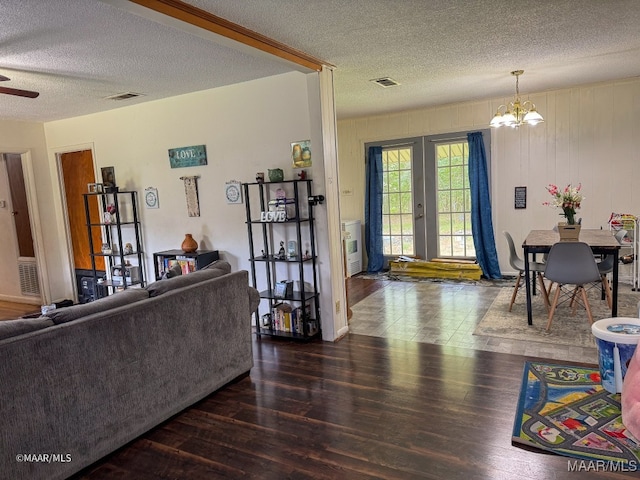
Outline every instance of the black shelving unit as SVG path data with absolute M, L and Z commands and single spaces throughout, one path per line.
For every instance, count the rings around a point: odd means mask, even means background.
M 251 267 L 251 275 L 254 288 L 259 290 L 261 299 L 268 303 L 268 313 L 260 316 L 260 307 L 254 314 L 256 334 L 303 340 L 309 340 L 320 335 L 321 331 L 314 222 L 314 205 L 311 179 L 276 182 L 243 183 Z M 285 310 L 291 306 L 289 322 L 277 322 L 277 312 Z M 279 290 L 278 282 L 293 282 L 296 288 Z M 288 240 L 295 240 L 295 255 L 289 255 Z M 275 193 L 278 189 L 285 191 L 285 201 Z M 284 242 L 285 256 L 280 256 L 280 241 Z M 275 215 L 274 210 L 285 211 L 284 217 Z
M 125 289 L 135 286 L 144 287 L 144 253 L 142 249 L 141 226 L 138 215 L 137 204 L 137 193 L 133 191 L 119 191 L 113 192 L 87 193 L 83 194 L 93 276 L 94 294 L 95 299 L 111 294 L 120 289 Z M 102 245 L 94 245 L 92 233 L 94 229 L 99 229 L 104 242 L 112 248 L 111 253 L 102 252 Z M 99 222 L 92 221 L 90 213 L 90 197 L 96 197 L 100 211 Z M 107 274 L 107 278 L 103 279 L 104 270 L 97 268 L 96 263 L 99 258 L 104 260 Z M 105 221 L 105 213 L 109 205 L 113 205 L 115 209 L 109 222 Z M 131 243 L 132 250 L 125 252 L 125 243 Z M 121 277 L 122 281 L 117 281 L 113 278 Z
M 160 280 L 167 269 L 166 260 L 173 260 L 185 258 L 194 260 L 195 270 L 199 270 L 202 268 L 219 259 L 219 252 L 210 250 L 198 250 L 195 252 L 188 253 L 178 249 L 163 251 L 153 253 L 154 267 L 156 280 Z

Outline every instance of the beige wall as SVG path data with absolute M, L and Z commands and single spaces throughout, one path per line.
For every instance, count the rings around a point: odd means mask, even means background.
M 140 201 L 145 187 L 157 187 L 159 194 L 160 209 L 140 208 L 147 268 L 147 278 L 153 278 L 152 252 L 179 248 L 186 233 L 191 233 L 202 248 L 219 250 L 223 258 L 231 263 L 233 269 L 250 269 L 249 252 L 244 204 L 232 205 L 226 203 L 224 192 L 225 182 L 232 180 L 253 182 L 257 171 L 267 172 L 269 168 L 283 168 L 287 180 L 295 177 L 299 171 L 291 167 L 290 142 L 312 139 L 313 166 L 308 172 L 318 193 L 324 192 L 324 167 L 322 159 L 322 131 L 320 125 L 311 125 L 310 112 L 312 105 L 317 110 L 320 99 L 317 82 L 309 82 L 306 75 L 296 72 L 288 74 L 85 116 L 45 124 L 50 166 L 56 163 L 55 154 L 77 145 L 93 145 L 97 172 L 104 166 L 114 166 L 117 183 L 121 188 L 138 191 Z M 171 169 L 166 151 L 170 148 L 203 144 L 207 147 L 208 166 Z M 201 217 L 188 217 L 182 176 L 199 175 L 198 186 Z M 326 251 L 329 243 L 325 216 L 324 222 L 317 222 L 318 243 Z M 323 308 L 322 327 L 331 336 L 334 330 L 331 308 Z M 332 282 L 329 263 L 326 258 L 320 262 L 320 282 Z M 52 199 L 56 209 L 61 208 L 61 194 L 57 188 Z M 330 295 L 326 306 L 332 305 Z
M 325 110 L 326 92 L 321 95 L 317 74 L 292 73 L 264 79 L 45 124 L 0 123 L 0 151 L 20 153 L 31 150 L 36 176 L 38 202 L 42 211 L 47 212 L 46 224 L 42 226 L 49 272 L 47 283 L 51 288 L 51 299 L 73 298 L 73 278 L 65 235 L 66 227 L 63 216 L 62 193 L 58 185 L 57 153 L 92 148 L 98 176 L 102 166 L 114 166 L 118 185 L 125 189 L 138 191 L 140 202 L 145 188 L 152 186 L 158 188 L 160 208 L 156 210 L 140 207 L 148 279 L 153 275 L 152 252 L 180 247 L 185 233 L 192 233 L 202 248 L 219 250 L 222 257 L 231 263 L 233 269 L 250 269 L 244 205 L 230 205 L 225 202 L 224 187 L 228 180 L 254 181 L 256 172 L 282 167 L 286 179 L 296 178 L 298 171 L 291 167 L 290 142 L 308 139 L 312 141 L 313 167 L 306 170 L 314 182 L 314 193 L 325 193 L 325 168 L 323 160 L 323 124 L 317 118 Z M 340 248 L 340 242 L 331 241 L 325 204 L 317 208 L 316 232 L 319 252 L 319 280 L 324 289 L 321 304 L 324 339 L 332 340 L 344 327 L 338 315 L 333 315 L 333 297 L 344 298 L 344 287 L 332 292 L 334 281 L 328 253 Z M 169 148 L 206 144 L 208 166 L 171 169 L 167 152 Z M 182 176 L 199 175 L 198 186 L 201 216 L 188 218 Z M 0 295 L 3 287 L 15 286 L 14 269 L 3 262 Z M 0 222 L 6 221 L 6 214 L 0 208 Z M 336 285 L 344 285 L 340 276 Z M 0 178 L 0 189 L 6 187 Z
M 50 257 L 46 263 L 41 257 L 41 265 L 46 275 L 47 270 L 55 275 L 61 268 L 60 257 L 57 247 L 58 239 L 61 233 L 58 229 L 58 219 L 60 212 L 51 208 L 51 174 L 48 164 L 43 124 L 30 122 L 0 121 L 0 153 L 19 153 L 26 157 L 23 169 L 28 177 L 31 174 L 37 195 L 37 202 L 31 209 L 41 212 L 41 218 L 32 218 L 32 225 L 39 235 L 43 243 L 35 248 L 42 248 L 44 253 L 43 257 Z M 40 298 L 21 296 L 17 258 L 18 253 L 15 236 L 15 228 L 11 214 L 9 186 L 4 163 L 0 162 L 0 199 L 7 202 L 5 208 L 0 208 L 0 277 L 0 299 L 40 304 Z M 51 290 L 56 295 L 62 295 L 63 289 L 58 290 L 57 282 L 53 281 L 42 286 L 43 291 Z
M 583 228 L 608 228 L 607 221 L 612 211 L 640 215 L 640 190 L 637 185 L 640 177 L 640 150 L 637 145 L 640 134 L 640 79 L 631 79 L 523 96 L 534 102 L 547 122 L 534 128 L 504 129 L 493 130 L 491 139 L 492 199 L 494 226 L 501 269 L 504 273 L 512 273 L 508 263 L 508 249 L 501 232 L 505 230 L 511 231 L 516 244 L 520 244 L 530 229 L 546 229 L 559 221 L 558 211 L 541 205 L 550 198 L 544 187 L 550 183 L 565 184 L 582 182 L 585 199 L 579 214 L 583 219 Z M 459 104 L 372 117 L 340 120 L 338 124 L 338 136 L 342 219 L 364 219 L 364 142 L 486 128 L 498 105 L 512 98 L 501 98 L 484 101 Z M 527 209 L 514 210 L 514 186 L 527 186 Z

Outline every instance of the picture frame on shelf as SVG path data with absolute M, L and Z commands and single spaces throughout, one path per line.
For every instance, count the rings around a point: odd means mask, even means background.
M 115 170 L 113 166 L 103 167 L 102 166 L 101 171 L 103 190 L 104 192 L 108 193 L 117 191 L 117 186 L 115 176 Z

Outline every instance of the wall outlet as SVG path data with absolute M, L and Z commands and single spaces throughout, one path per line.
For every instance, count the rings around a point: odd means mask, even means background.
M 0 208 L 6 208 L 7 206 L 7 204 L 5 200 L 0 200 Z

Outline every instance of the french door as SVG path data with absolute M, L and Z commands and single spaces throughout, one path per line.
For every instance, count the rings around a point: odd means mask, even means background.
M 382 218 L 383 252 L 387 261 L 402 256 L 416 256 L 422 259 L 441 258 L 475 259 L 475 250 L 472 236 L 471 217 L 471 201 L 468 171 L 468 147 L 466 132 L 461 133 L 411 138 L 382 142 L 373 142 L 365 145 L 366 150 L 371 146 L 382 146 L 383 186 L 383 205 Z M 487 146 L 487 159 L 490 150 Z

